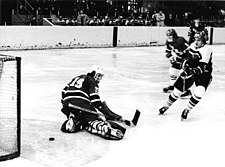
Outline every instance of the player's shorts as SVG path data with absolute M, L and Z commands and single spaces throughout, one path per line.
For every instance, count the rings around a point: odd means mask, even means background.
M 212 77 L 211 73 L 206 72 L 208 73 L 203 73 L 199 75 L 193 75 L 185 79 L 180 76 L 175 83 L 174 86 L 176 88 L 182 92 L 186 91 L 187 90 L 195 83 L 196 86 L 203 86 L 206 90 L 207 88 L 211 82 L 212 78 Z
M 183 63 L 178 61 L 173 63 L 172 63 L 171 67 L 177 69 L 181 69 L 182 64 Z
M 180 91 L 183 92 L 189 89 L 194 83 L 195 79 L 194 75 L 191 76 L 187 78 L 184 78 L 180 76 L 178 78 L 174 84 L 174 87 Z
M 212 77 L 211 73 L 207 72 L 208 73 L 203 73 L 198 76 L 195 80 L 195 85 L 197 86 L 201 86 L 205 87 L 206 90 L 207 88 L 211 82 L 212 81 Z

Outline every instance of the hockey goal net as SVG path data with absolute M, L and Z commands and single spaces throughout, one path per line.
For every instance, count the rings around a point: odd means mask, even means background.
M 20 95 L 21 85 L 21 58 L 17 57 L 2 55 L 0 53 L 0 161 L 1 161 L 17 157 L 20 155 L 20 146 L 21 120 L 20 107 L 21 103 L 20 101 L 21 93 Z

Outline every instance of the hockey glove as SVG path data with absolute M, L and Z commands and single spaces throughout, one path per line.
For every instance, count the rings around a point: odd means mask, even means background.
M 194 74 L 192 68 L 187 68 L 184 70 L 183 71 L 181 74 L 182 77 L 186 77 Z
M 192 67 L 191 69 L 190 67 L 187 63 L 187 61 L 184 61 L 183 65 L 182 66 L 183 71 L 181 72 L 181 76 L 184 77 L 186 77 L 194 74 L 193 71 Z
M 170 57 L 170 60 L 171 64 L 175 63 L 177 61 L 177 57 L 179 57 L 174 55 Z
M 166 56 L 166 58 L 169 58 L 173 55 L 171 53 L 167 53 Z
M 195 67 L 191 68 L 187 67 L 181 74 L 181 76 L 187 76 L 194 75 L 198 75 L 202 73 L 202 71 L 199 67 Z
M 119 120 L 123 117 L 119 115 L 110 110 L 105 101 L 103 101 L 102 106 L 98 109 L 100 109 L 100 113 L 101 111 L 105 116 L 107 120 Z

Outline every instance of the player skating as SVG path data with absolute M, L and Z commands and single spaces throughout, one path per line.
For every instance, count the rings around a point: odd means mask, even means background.
M 90 71 L 85 75 L 80 75 L 72 79 L 72 81 L 63 89 L 62 94 L 62 106 L 63 104 L 62 112 L 67 116 L 67 120 L 62 124 L 61 131 L 71 133 L 79 131 L 85 129 L 92 134 L 96 134 L 108 139 L 116 139 L 118 140 L 123 138 L 125 133 L 126 129 L 113 121 L 117 121 L 122 122 L 124 121 L 120 115 L 116 114 L 109 109 L 105 102 L 102 102 L 98 93 L 99 83 L 102 79 L 103 75 L 103 69 L 98 66 L 93 66 Z
M 169 96 L 169 97 L 166 103 L 163 107 L 159 109 L 159 114 L 164 114 L 173 103 L 179 98 L 182 93 L 188 89 L 195 83 L 196 87 L 187 105 L 183 111 L 181 115 L 181 119 L 187 119 L 188 113 L 196 106 L 203 96 L 212 79 L 212 52 L 211 48 L 207 45 L 206 46 L 207 35 L 204 31 L 203 32 L 199 32 L 195 34 L 195 42 L 191 44 L 187 52 L 189 56 L 188 56 L 187 60 L 183 63 L 182 67 L 183 71 L 177 80 L 174 85 L 174 89 Z
M 173 29 L 168 29 L 166 33 L 167 37 L 166 44 L 166 57 L 169 58 L 171 65 L 171 66 L 169 69 L 169 71 L 170 83 L 168 87 L 163 88 L 163 92 L 167 93 L 173 91 L 175 82 L 179 76 L 180 75 L 181 67 L 185 57 L 185 53 L 184 52 L 188 47 L 189 46 L 187 41 L 186 41 L 184 37 L 178 36 L 176 31 Z M 185 96 L 191 95 L 191 91 L 189 90 L 188 90 L 182 94 L 183 98 Z

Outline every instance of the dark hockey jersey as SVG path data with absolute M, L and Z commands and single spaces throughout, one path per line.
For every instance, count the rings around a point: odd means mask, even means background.
M 208 37 L 208 30 L 204 27 L 206 26 L 200 25 L 197 27 L 193 25 L 193 26 L 190 27 L 188 33 L 189 39 L 189 43 L 190 45 L 193 41 L 194 43 L 194 35 L 198 32 L 202 32 L 203 30 Z
M 102 103 L 100 99 L 100 97 L 98 93 L 98 86 L 94 79 L 91 77 L 87 75 L 81 75 L 72 79 L 63 90 L 62 93 L 62 102 L 65 103 L 70 103 L 85 107 L 85 105 L 91 104 L 90 103 L 96 107 L 100 106 Z
M 173 52 L 178 56 L 182 57 L 183 55 L 183 51 L 189 46 L 188 43 L 185 38 L 181 37 L 177 36 L 179 37 L 173 39 L 173 41 L 168 41 L 167 39 L 166 44 L 166 53 L 171 55 L 172 57 L 172 52 Z

